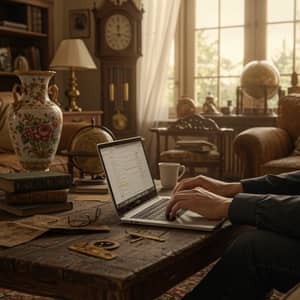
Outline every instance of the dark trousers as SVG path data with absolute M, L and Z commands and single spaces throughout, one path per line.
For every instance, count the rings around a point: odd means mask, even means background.
M 186 295 L 183 299 L 188 300 L 194 299 L 201 300 L 256 300 L 265 299 L 266 295 L 274 288 L 282 292 L 286 292 L 300 281 L 300 241 L 282 236 L 272 232 L 260 230 L 255 230 L 241 234 L 229 247 L 222 257 L 204 279 L 196 286 L 192 292 Z

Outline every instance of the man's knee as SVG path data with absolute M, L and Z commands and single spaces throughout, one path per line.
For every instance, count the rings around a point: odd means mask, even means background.
M 253 231 L 246 232 L 238 236 L 233 242 L 227 249 L 222 257 L 231 260 L 236 264 L 240 261 L 242 263 L 246 263 L 245 258 L 251 256 L 253 256 L 253 252 L 257 252 L 260 248 L 263 252 L 264 248 L 263 246 L 264 244 L 265 234 L 262 232 L 258 230 L 251 230 Z

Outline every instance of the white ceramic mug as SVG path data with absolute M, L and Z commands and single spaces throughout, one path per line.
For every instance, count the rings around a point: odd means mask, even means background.
M 171 189 L 175 186 L 177 182 L 184 174 L 186 170 L 186 166 L 179 164 L 181 163 L 169 162 L 160 162 L 159 164 L 160 180 L 163 188 L 167 189 Z

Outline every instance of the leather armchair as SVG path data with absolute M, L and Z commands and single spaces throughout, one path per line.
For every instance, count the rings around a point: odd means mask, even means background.
M 296 140 L 300 135 L 300 94 L 291 94 L 281 98 L 279 102 L 279 108 L 277 122 L 277 127 L 258 127 L 247 129 L 236 136 L 234 140 L 234 150 L 241 161 L 243 172 L 243 177 L 246 178 L 258 176 L 266 174 L 277 174 L 296 170 L 300 170 L 300 156 L 294 153 Z

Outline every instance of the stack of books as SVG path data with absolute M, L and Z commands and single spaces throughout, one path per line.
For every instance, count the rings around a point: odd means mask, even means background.
M 27 25 L 23 23 L 17 22 L 6 20 L 1 20 L 0 23 L 0 25 L 5 27 L 14 28 L 18 29 L 27 30 Z
M 0 209 L 12 214 L 19 216 L 28 216 L 36 214 L 49 213 L 69 210 L 73 208 L 72 202 L 68 202 L 68 190 L 71 185 L 71 176 L 67 174 L 55 172 L 22 172 L 20 173 L 16 173 L 0 174 L 0 188 L 3 192 L 0 202 Z

